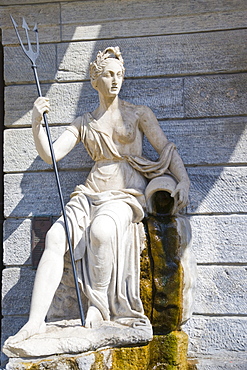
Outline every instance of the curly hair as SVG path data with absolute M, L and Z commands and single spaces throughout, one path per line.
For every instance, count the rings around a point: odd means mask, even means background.
M 125 69 L 123 63 L 124 65 L 124 63 L 119 47 L 107 47 L 103 52 L 99 51 L 96 57 L 95 61 L 91 62 L 90 65 L 90 74 L 91 82 L 95 81 L 101 74 L 106 64 L 108 59 L 113 59 L 117 61 L 120 65 L 122 69 L 123 77 L 124 75 Z

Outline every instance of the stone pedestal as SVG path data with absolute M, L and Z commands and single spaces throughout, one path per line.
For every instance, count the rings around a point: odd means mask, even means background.
M 65 354 L 57 356 L 53 356 L 42 358 L 11 358 L 5 370 L 95 370 L 149 370 L 153 369 L 178 370 L 188 370 L 187 357 L 188 336 L 182 331 L 174 331 L 166 335 L 156 335 L 150 343 L 144 346 L 100 349 L 82 354 L 71 355 L 73 354 Z

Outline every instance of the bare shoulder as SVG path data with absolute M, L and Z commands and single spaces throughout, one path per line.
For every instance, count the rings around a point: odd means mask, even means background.
M 138 125 L 139 129 L 142 131 L 156 151 L 160 154 L 168 141 L 163 131 L 160 126 L 156 117 L 152 110 L 148 107 L 143 105 L 135 105 L 127 102 L 123 102 L 123 107 L 125 112 L 128 112 L 128 119 L 129 117 L 129 111 L 131 110 L 136 119 L 135 121 Z
M 144 105 L 136 105 L 132 103 L 126 101 L 122 101 L 122 107 L 126 110 L 130 111 L 136 115 L 140 119 L 145 119 L 146 116 L 147 118 L 151 116 L 152 116 L 153 118 L 154 114 L 150 108 Z

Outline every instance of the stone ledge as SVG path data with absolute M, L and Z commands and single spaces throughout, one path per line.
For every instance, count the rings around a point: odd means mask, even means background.
M 150 369 L 184 370 L 188 370 L 187 359 L 187 353 L 188 337 L 183 331 L 175 331 L 165 335 L 154 336 L 153 340 L 148 345 L 117 348 L 108 348 L 76 355 L 65 354 L 58 356 L 51 356 L 44 358 L 11 358 L 6 366 L 6 370 L 69 370 L 89 370 L 93 369 L 112 370 L 119 370 L 123 369 L 128 370 L 152 370 Z

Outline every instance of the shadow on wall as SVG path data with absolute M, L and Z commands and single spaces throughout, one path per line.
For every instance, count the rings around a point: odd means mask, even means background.
M 2 313 L 3 317 L 2 322 L 1 341 L 2 345 L 6 339 L 10 336 L 15 334 L 27 322 L 30 306 L 31 297 L 35 273 L 36 271 L 31 269 L 31 267 L 22 266 L 24 267 L 18 268 L 4 269 L 4 278 L 3 291 L 2 293 L 4 297 L 2 301 Z M 1 363 L 2 365 L 7 362 L 8 357 L 1 352 Z M 14 281 L 17 284 L 13 285 Z
M 14 218 L 16 227 L 19 227 L 24 220 L 25 217 L 42 216 L 50 215 L 55 216 L 59 216 L 61 213 L 61 207 L 55 176 L 53 171 L 33 172 L 33 169 L 37 169 L 37 164 L 40 164 L 40 159 L 38 156 L 24 174 L 11 174 L 6 176 L 5 183 L 6 194 L 5 195 L 5 203 L 9 204 L 5 208 L 5 214 L 9 219 Z M 88 172 L 87 170 L 83 171 L 77 170 L 79 171 L 72 171 L 68 175 L 68 171 L 60 171 L 60 179 L 64 201 L 67 202 L 70 194 L 74 189 L 76 185 L 84 182 Z M 8 239 L 14 231 L 13 229 L 5 229 L 4 236 L 4 241 L 8 240 Z M 8 193 L 8 189 L 14 189 L 15 193 Z M 71 152 L 70 156 L 73 157 L 75 153 Z

